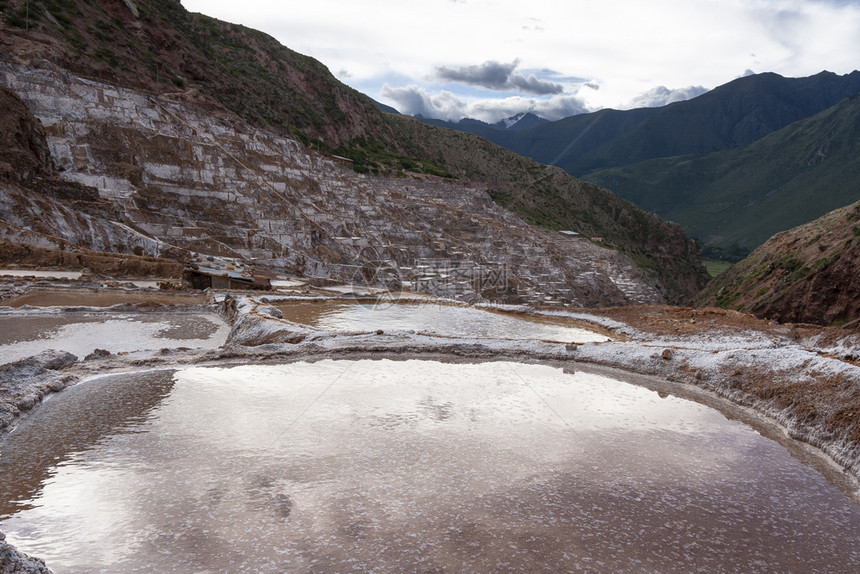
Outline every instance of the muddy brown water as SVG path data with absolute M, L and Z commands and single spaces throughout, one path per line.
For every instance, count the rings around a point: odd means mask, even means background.
M 431 361 L 326 360 L 273 366 L 205 367 L 106 377 L 81 384 L 48 401 L 0 444 L 0 529 L 22 550 L 45 558 L 56 573 L 109 571 L 432 572 L 856 572 L 860 567 L 860 506 L 780 444 L 706 406 L 599 375 L 517 363 L 448 364 Z
M 206 303 L 204 294 L 142 291 L 71 289 L 36 289 L 19 296 L 2 301 L 2 305 L 16 308 L 25 305 L 44 307 L 60 306 L 65 307 L 79 306 L 84 307 L 108 307 L 120 304 L 152 304 L 175 305 L 198 305 Z
M 394 331 L 415 331 L 449 337 L 517 339 L 535 339 L 571 343 L 606 341 L 610 337 L 585 327 L 582 323 L 561 317 L 542 317 L 520 313 L 498 311 L 417 300 L 397 302 L 309 301 L 285 301 L 271 303 L 283 312 L 285 319 L 323 329 L 337 331 L 375 330 Z

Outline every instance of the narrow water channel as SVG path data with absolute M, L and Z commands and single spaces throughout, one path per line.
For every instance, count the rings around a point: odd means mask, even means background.
M 0 445 L 0 529 L 22 550 L 44 558 L 55 573 L 111 571 L 206 572 L 478 572 L 503 571 L 700 572 L 856 572 L 860 566 L 860 507 L 820 474 L 791 456 L 785 447 L 709 407 L 594 374 L 568 374 L 555 367 L 512 363 L 452 364 L 429 361 L 324 361 L 283 365 L 192 369 L 106 377 L 81 384 L 48 401 Z

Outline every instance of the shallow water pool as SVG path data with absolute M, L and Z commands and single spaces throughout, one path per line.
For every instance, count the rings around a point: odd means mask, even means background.
M 558 317 L 546 318 L 533 315 L 497 312 L 476 308 L 422 301 L 394 303 L 369 303 L 333 301 L 316 302 L 298 301 L 285 301 L 272 303 L 283 312 L 286 319 L 322 329 L 336 331 L 414 331 L 448 337 L 514 339 L 534 339 L 570 343 L 600 342 L 610 340 L 607 336 L 578 326 L 574 321 Z
M 127 353 L 180 347 L 214 349 L 224 344 L 229 333 L 229 327 L 221 317 L 214 313 L 159 313 L 129 313 L 104 311 L 96 313 L 76 312 L 72 313 L 0 314 L 0 364 L 16 361 L 39 353 L 47 349 L 69 351 L 81 359 L 98 348 L 115 353 Z
M 0 529 L 22 550 L 45 558 L 56 573 L 110 571 L 206 572 L 393 572 L 583 571 L 628 572 L 856 572 L 860 565 L 860 507 L 813 469 L 792 457 L 786 448 L 709 407 L 594 374 L 567 374 L 554 367 L 511 363 L 451 364 L 428 361 L 325 361 L 274 366 L 203 368 L 108 377 L 81 384 L 48 401 L 0 445 Z

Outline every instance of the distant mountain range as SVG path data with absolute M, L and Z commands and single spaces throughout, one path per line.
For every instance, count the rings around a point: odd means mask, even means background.
M 458 122 L 451 122 L 443 120 L 425 118 L 419 114 L 415 116 L 430 124 L 455 130 L 470 133 L 484 137 L 492 141 L 493 138 L 487 136 L 488 133 L 495 132 L 517 132 L 548 123 L 550 121 L 529 112 L 514 115 L 492 124 L 484 122 L 479 120 L 467 118 L 462 119 Z
M 605 187 L 658 215 L 680 223 L 690 235 L 703 244 L 705 255 L 738 260 L 775 233 L 813 219 L 832 209 L 860 199 L 860 175 L 845 163 L 851 164 L 857 120 L 848 104 L 830 114 L 753 148 L 746 148 L 764 137 L 831 108 L 860 91 L 860 71 L 841 76 L 826 71 L 807 78 L 786 78 L 770 72 L 741 78 L 692 99 L 658 108 L 643 108 L 623 111 L 607 109 L 517 130 L 503 130 L 465 120 L 458 123 L 432 122 L 437 125 L 474 133 L 545 164 L 557 166 L 571 174 Z M 805 156 L 803 151 L 818 142 L 822 155 Z M 709 157 L 733 149 L 733 154 Z
M 667 219 L 681 223 L 687 233 L 704 244 L 709 254 L 715 258 L 738 260 L 776 233 L 805 223 L 829 211 L 860 200 L 860 94 L 856 94 L 813 116 L 793 123 L 762 138 L 749 145 L 705 155 L 688 155 L 651 160 L 589 174 L 588 179 Z

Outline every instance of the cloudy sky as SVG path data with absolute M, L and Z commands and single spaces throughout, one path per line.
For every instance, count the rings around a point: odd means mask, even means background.
M 550 120 L 607 107 L 622 108 L 662 105 L 694 96 L 746 74 L 771 71 L 790 77 L 808 76 L 826 69 L 842 75 L 860 67 L 860 0 L 515 0 L 320 0 L 288 2 L 269 0 L 181 0 L 186 9 L 265 31 L 292 49 L 322 61 L 339 80 L 404 113 L 454 120 L 470 117 L 492 122 L 529 110 Z

